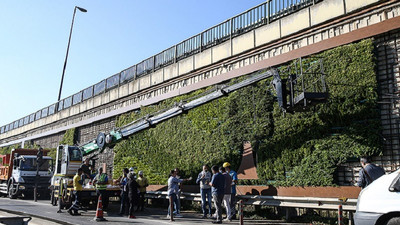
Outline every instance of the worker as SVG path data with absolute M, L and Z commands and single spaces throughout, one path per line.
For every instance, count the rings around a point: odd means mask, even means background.
M 227 216 L 225 220 L 223 221 L 231 221 L 231 218 L 232 216 L 230 203 L 232 187 L 232 177 L 227 173 L 225 168 L 224 167 L 220 167 L 220 171 L 225 178 L 225 184 L 224 193 L 223 204 L 226 209 L 226 214 Z
M 216 207 L 216 220 L 211 222 L 217 224 L 221 224 L 222 222 L 222 203 L 224 196 L 225 181 L 225 177 L 219 172 L 219 170 L 218 166 L 214 165 L 212 168 L 213 177 L 210 183 L 210 185 L 212 188 L 212 193 L 215 209 Z
M 109 201 L 107 192 L 106 190 L 108 182 L 108 177 L 106 173 L 103 173 L 103 168 L 100 167 L 98 170 L 98 173 L 93 180 L 93 184 L 95 185 L 97 194 L 98 196 L 102 195 L 103 210 L 107 210 Z
M 380 177 L 385 174 L 385 173 L 384 169 L 376 165 L 371 163 L 370 159 L 367 157 L 361 157 L 360 159 L 360 163 L 362 167 L 360 171 L 359 172 L 359 179 L 357 183 L 357 186 L 364 188 Z
M 85 179 L 92 179 L 91 174 L 89 160 L 89 158 L 86 158 L 84 162 L 80 167 L 82 169 L 84 176 L 85 174 Z
M 149 184 L 148 181 L 146 177 L 144 177 L 143 171 L 139 171 L 138 173 L 139 177 L 137 180 L 138 186 L 139 184 L 139 203 L 136 211 L 138 211 L 140 207 L 140 211 L 144 211 L 145 197 L 146 191 L 146 187 L 150 185 Z
M 236 202 L 236 186 L 238 182 L 238 179 L 237 174 L 235 171 L 231 170 L 231 166 L 229 162 L 225 162 L 223 165 L 223 166 L 228 174 L 230 175 L 232 179 L 232 183 L 231 188 L 232 186 L 231 195 L 230 203 L 231 207 L 231 219 L 236 219 L 236 208 L 235 210 Z
M 175 217 L 180 218 L 183 216 L 180 214 L 180 210 L 181 204 L 180 199 L 182 186 L 182 182 L 181 182 L 177 184 L 178 190 L 176 193 L 176 201 L 174 201 L 175 212 L 174 210 Z M 176 178 L 179 179 L 180 179 L 180 172 L 179 168 L 175 168 L 174 170 L 176 173 Z
M 129 219 L 133 219 L 137 218 L 133 215 L 134 207 L 134 206 L 138 204 L 139 195 L 138 194 L 138 190 L 139 186 L 137 182 L 136 181 L 136 177 L 134 173 L 129 173 L 128 176 L 128 181 L 127 185 L 129 192 L 128 191 L 129 201 Z
M 121 193 L 120 198 L 121 196 L 121 203 L 120 210 L 119 214 L 122 216 L 125 214 L 129 207 L 128 188 L 127 186 L 128 180 L 129 169 L 125 168 L 123 170 L 123 175 L 121 179 L 120 178 Z
M 79 168 L 76 175 L 73 178 L 73 183 L 75 200 L 71 207 L 67 210 L 70 215 L 80 215 L 82 214 L 78 213 L 78 209 L 80 208 L 81 195 L 81 191 L 83 190 L 82 184 L 83 184 L 84 177 L 82 168 Z M 72 212 L 73 211 L 75 212 Z
M 173 169 L 175 170 L 171 170 L 169 179 L 168 180 L 168 189 L 167 191 L 170 202 L 168 209 L 168 213 L 167 218 L 170 218 L 171 210 L 174 210 L 169 206 L 174 205 L 175 205 L 176 210 L 178 210 L 177 207 L 179 206 L 177 194 L 179 191 L 179 184 L 185 181 L 188 181 L 192 179 L 191 177 L 187 179 L 179 179 L 177 176 L 179 170 L 177 169 Z M 183 216 L 178 213 L 174 216 L 178 218 L 182 217 Z
M 211 191 L 211 187 L 209 184 L 211 180 L 212 175 L 209 171 L 209 169 L 207 165 L 203 165 L 203 170 L 198 174 L 198 178 L 196 179 L 196 183 L 200 185 L 201 203 L 203 215 L 203 219 L 207 218 L 207 203 L 208 205 L 208 213 L 211 219 L 212 214 L 211 211 L 211 198 L 212 200 Z

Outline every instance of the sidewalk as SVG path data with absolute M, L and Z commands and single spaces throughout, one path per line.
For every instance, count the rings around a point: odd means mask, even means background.
M 28 224 L 31 225 L 44 225 L 42 224 L 51 225 L 58 225 L 61 223 L 56 223 L 51 221 L 38 218 L 32 217 L 32 221 L 31 219 Z M 0 218 L 3 217 L 30 217 L 27 215 L 20 215 L 9 213 L 2 211 L 0 211 Z M 24 221 L 27 221 L 27 219 L 24 219 Z

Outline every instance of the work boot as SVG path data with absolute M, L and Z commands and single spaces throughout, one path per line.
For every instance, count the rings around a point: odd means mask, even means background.
M 68 209 L 67 211 L 70 215 L 74 215 L 73 214 L 71 209 Z

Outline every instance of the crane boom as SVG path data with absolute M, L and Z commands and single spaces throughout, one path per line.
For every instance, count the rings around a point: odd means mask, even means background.
M 109 134 L 100 133 L 95 140 L 94 140 L 79 147 L 83 150 L 83 155 L 87 155 L 98 150 L 102 151 L 106 147 L 111 147 L 121 140 L 141 131 L 147 129 L 171 118 L 175 117 L 195 108 L 219 98 L 227 95 L 239 89 L 253 84 L 270 77 L 279 77 L 278 71 L 273 68 L 262 73 L 254 75 L 242 81 L 232 85 L 223 87 L 215 91 L 186 103 L 177 105 L 163 112 L 151 116 L 147 116 L 128 124 L 121 128 L 113 130 Z

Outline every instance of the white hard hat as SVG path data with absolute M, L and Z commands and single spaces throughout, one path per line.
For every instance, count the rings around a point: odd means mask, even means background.
M 132 167 L 128 170 L 130 171 L 134 171 L 134 168 Z
M 143 175 L 143 171 L 139 171 L 138 174 L 139 175 Z

